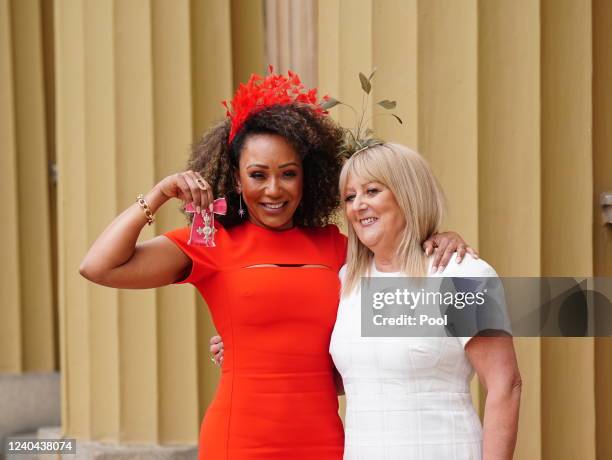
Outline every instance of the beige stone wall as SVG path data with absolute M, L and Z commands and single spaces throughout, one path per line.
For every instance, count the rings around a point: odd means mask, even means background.
M 362 94 L 356 74 L 377 67 L 372 100 L 396 99 L 403 126 L 385 116 L 375 116 L 370 124 L 381 137 L 414 146 L 429 159 L 447 194 L 450 212 L 445 226 L 462 234 L 504 276 L 612 276 L 612 230 L 601 225 L 596 196 L 612 189 L 612 54 L 612 8 L 606 0 L 302 0 L 287 6 L 272 0 L 106 0 L 0 0 L 0 190 L 5 198 L 0 250 L 0 373 L 62 372 L 62 433 L 84 439 L 125 443 L 196 443 L 199 424 L 216 386 L 217 370 L 208 362 L 207 341 L 213 330 L 205 306 L 190 286 L 146 291 L 121 291 L 94 286 L 78 276 L 78 266 L 88 246 L 107 223 L 162 177 L 183 167 L 191 144 L 223 112 L 218 103 L 253 72 L 265 72 L 265 52 L 281 66 L 299 65 L 318 78 L 320 92 L 359 106 Z M 517 459 L 607 458 L 612 455 L 612 396 L 612 346 L 609 339 L 517 339 L 524 386 Z M 143 232 L 144 239 L 184 223 L 172 207 L 159 211 L 156 224 Z M 336 108 L 332 115 L 347 127 L 355 123 L 350 109 Z M 474 383 L 475 403 L 483 410 L 484 390 Z M 58 184 L 49 178 L 49 162 L 57 162 Z M 315 70 L 307 64 L 311 55 L 318 55 Z
M 47 137 L 46 110 L 41 11 L 39 2 L 26 0 L 22 2 L 3 0 L 0 4 L 0 119 L 1 159 L 4 224 L 0 226 L 1 248 L 0 257 L 4 262 L 0 284 L 2 316 L 0 323 L 0 372 L 53 371 L 57 363 L 54 311 L 54 288 L 52 280 L 52 253 L 50 207 L 52 190 L 48 178 Z

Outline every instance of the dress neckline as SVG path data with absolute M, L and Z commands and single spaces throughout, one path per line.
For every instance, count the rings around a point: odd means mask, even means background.
M 282 230 L 276 230 L 261 226 L 254 223 L 246 219 L 242 225 L 256 229 L 256 231 L 259 231 L 274 235 L 276 234 L 280 235 L 281 234 L 286 234 L 297 231 L 300 228 L 296 225 L 290 228 Z

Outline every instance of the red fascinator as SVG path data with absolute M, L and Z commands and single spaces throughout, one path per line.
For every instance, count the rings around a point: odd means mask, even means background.
M 322 114 L 328 114 L 319 104 L 328 100 L 329 96 L 324 96 L 320 102 L 317 101 L 317 88 L 307 89 L 301 82 L 299 76 L 289 70 L 287 76 L 275 74 L 273 67 L 269 66 L 269 75 L 264 78 L 260 75 L 252 74 L 247 83 L 240 85 L 230 103 L 223 100 L 222 104 L 227 110 L 226 114 L 231 120 L 231 128 L 228 142 L 231 143 L 235 136 L 249 116 L 267 107 L 274 105 L 285 105 L 297 102 L 312 105 L 315 112 Z

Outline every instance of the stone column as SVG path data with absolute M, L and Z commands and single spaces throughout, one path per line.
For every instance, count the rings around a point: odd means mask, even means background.
M 592 1 L 558 1 L 542 1 L 541 6 L 542 59 L 541 63 L 542 127 L 542 273 L 546 276 L 593 276 L 593 208 L 590 204 L 593 196 L 593 52 Z M 595 340 L 587 338 L 550 338 L 542 341 L 542 435 L 543 457 L 553 459 L 578 457 L 589 459 L 596 459 Z
M 612 78 L 612 49 L 609 45 L 612 39 L 612 3 L 605 0 L 595 0 L 592 5 L 593 51 L 593 90 L 592 94 L 593 112 L 593 198 L 596 200 L 593 207 L 594 271 L 595 276 L 612 277 L 612 225 L 602 225 L 599 197 L 602 193 L 612 191 L 612 132 L 612 94 L 609 83 Z M 612 339 L 608 337 L 595 339 L 595 382 L 597 459 L 612 457 L 612 440 L 609 429 L 612 424 L 612 362 Z
M 313 0 L 293 0 L 288 2 L 283 0 L 265 0 L 265 9 L 266 53 L 268 63 L 273 65 L 277 71 L 284 73 L 288 70 L 297 72 L 306 87 L 317 87 L 318 65 L 317 2 Z
M 112 219 L 165 176 L 184 169 L 191 144 L 212 121 L 225 115 L 219 101 L 232 95 L 232 71 L 230 8 L 225 2 L 148 0 L 95 2 L 80 0 L 55 1 L 57 136 L 59 172 L 59 229 L 62 383 L 62 436 L 77 438 L 83 455 L 141 455 L 163 458 L 195 458 L 200 422 L 216 385 L 218 370 L 208 361 L 208 338 L 213 332 L 205 305 L 192 286 L 173 286 L 155 290 L 117 290 L 95 285 L 78 276 L 78 267 L 89 246 Z M 186 223 L 176 204 L 169 203 L 157 213 L 155 224 L 142 230 L 142 240 Z
M 479 121 L 478 148 L 479 229 L 479 246 L 481 253 L 502 276 L 541 276 L 541 175 L 540 80 L 541 76 L 540 23 L 540 8 L 538 3 L 528 1 L 508 2 L 492 2 L 480 1 L 478 7 L 479 36 L 478 41 L 478 117 Z M 542 449 L 541 426 L 541 377 L 540 338 L 520 338 L 515 341 L 522 376 L 524 381 L 516 456 L 520 459 L 540 458 Z
M 56 305 L 54 295 L 52 249 L 52 220 L 50 214 L 54 186 L 49 181 L 48 127 L 47 122 L 45 85 L 48 78 L 44 64 L 43 25 L 41 5 L 35 0 L 18 1 L 2 0 L 0 4 L 0 167 L 1 172 L 0 191 L 2 198 L 3 222 L 0 228 L 0 375 L 0 446 L 6 436 L 34 432 L 41 425 L 59 423 L 59 377 L 57 373 L 58 348 L 56 332 Z

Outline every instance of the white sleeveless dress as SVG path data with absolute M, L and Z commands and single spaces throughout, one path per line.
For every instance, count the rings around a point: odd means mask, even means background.
M 469 386 L 474 371 L 463 349 L 471 338 L 439 337 L 361 337 L 360 291 L 356 289 L 351 295 L 341 299 L 336 321 L 331 338 L 330 352 L 343 380 L 346 397 L 345 442 L 344 460 L 465 460 L 482 459 L 482 429 L 480 420 L 472 404 Z M 442 274 L 431 276 L 482 277 L 498 276 L 486 262 L 467 256 L 462 263 L 451 262 Z M 370 276 L 403 276 L 397 273 L 380 273 L 372 263 Z M 339 274 L 344 283 L 345 266 Z

